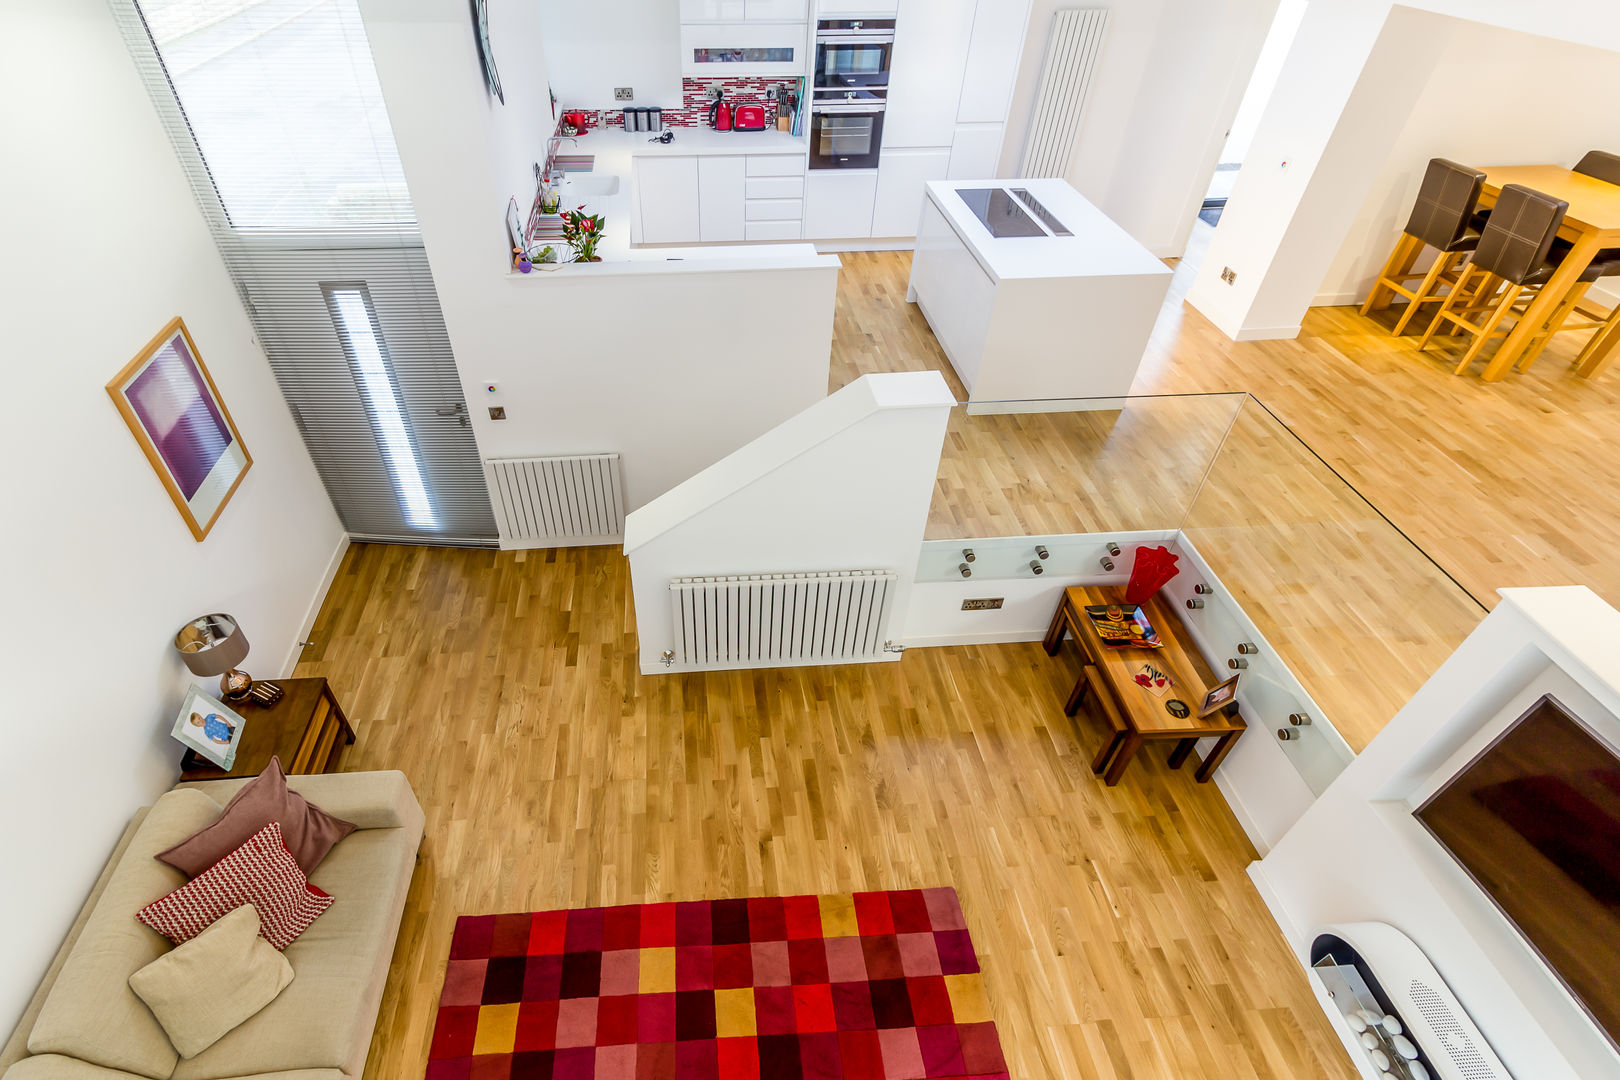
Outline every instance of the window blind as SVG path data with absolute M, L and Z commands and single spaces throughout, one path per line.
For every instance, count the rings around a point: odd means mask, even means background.
M 496 539 L 495 521 L 462 389 L 355 0 L 109 0 L 332 503 L 354 539 L 488 545 Z M 346 320 L 357 297 L 364 320 Z

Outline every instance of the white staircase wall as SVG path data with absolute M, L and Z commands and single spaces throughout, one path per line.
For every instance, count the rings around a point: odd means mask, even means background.
M 926 523 L 953 398 L 939 372 L 865 375 L 627 516 L 625 550 L 631 564 L 642 673 L 655 674 L 669 670 L 660 659 L 674 645 L 668 583 L 676 577 L 869 569 L 893 569 L 901 578 L 893 607 L 897 617 L 905 611 Z

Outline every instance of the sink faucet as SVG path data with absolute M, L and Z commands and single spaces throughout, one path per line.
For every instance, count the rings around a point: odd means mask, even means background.
M 550 183 L 552 170 L 554 166 L 554 161 L 559 145 L 563 141 L 567 141 L 577 146 L 577 138 L 569 136 L 553 136 L 547 139 L 547 151 L 541 177 L 542 183 Z

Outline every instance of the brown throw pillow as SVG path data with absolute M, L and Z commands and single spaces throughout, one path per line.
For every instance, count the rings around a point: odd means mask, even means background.
M 280 825 L 283 840 L 303 873 L 310 874 L 337 842 L 353 832 L 357 826 L 326 813 L 287 788 L 279 757 L 273 757 L 262 773 L 239 790 L 215 822 L 155 857 L 193 878 L 242 845 L 272 820 Z

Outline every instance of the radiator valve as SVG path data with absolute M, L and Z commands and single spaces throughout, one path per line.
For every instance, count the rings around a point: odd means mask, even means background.
M 668 649 L 663 651 L 660 659 L 661 663 L 667 668 L 671 668 L 675 661 L 675 651 Z

